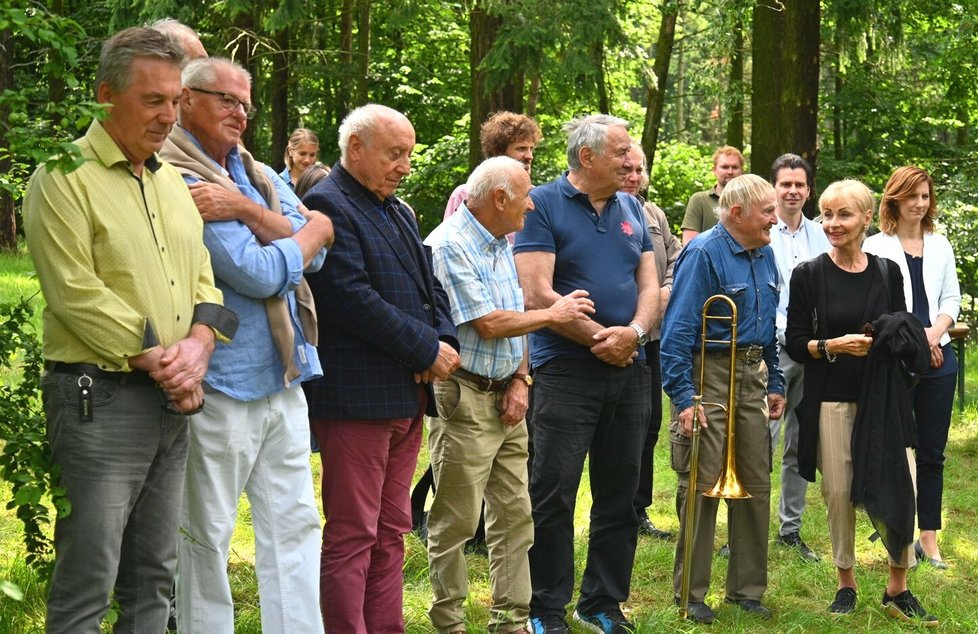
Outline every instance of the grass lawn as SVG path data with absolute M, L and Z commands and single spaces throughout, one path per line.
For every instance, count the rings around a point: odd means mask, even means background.
M 717 610 L 718 620 L 711 626 L 699 626 L 680 620 L 672 603 L 671 574 L 675 543 L 640 538 L 633 575 L 631 596 L 624 608 L 641 632 L 904 632 L 914 628 L 889 620 L 878 606 L 886 580 L 886 555 L 881 545 L 868 542 L 872 528 L 862 512 L 857 517 L 857 577 L 861 589 L 856 612 L 848 617 L 831 617 L 826 610 L 835 593 L 835 574 L 831 559 L 824 506 L 817 486 L 810 487 L 802 537 L 824 560 L 811 564 L 772 543 L 777 534 L 776 504 L 780 466 L 777 458 L 773 474 L 772 521 L 770 529 L 769 586 L 764 602 L 775 612 L 775 619 L 767 623 L 742 615 L 739 609 L 723 605 L 724 559 L 714 558 L 712 591 L 706 600 Z M 974 397 L 978 379 L 975 360 L 978 348 L 971 345 L 968 378 L 969 406 L 952 423 L 945 477 L 944 527 L 941 537 L 942 552 L 952 569 L 942 572 L 923 565 L 910 573 L 910 586 L 925 606 L 941 618 L 941 632 L 978 632 L 978 605 L 974 594 L 978 582 L 978 480 L 978 409 Z M 21 601 L 0 593 L 0 634 L 43 632 L 45 586 L 23 562 L 20 523 L 9 509 L 0 511 L 0 582 L 12 581 L 25 593 Z M 242 499 L 229 567 L 237 609 L 236 633 L 256 634 L 261 631 L 256 581 L 253 568 L 254 550 L 250 511 L 246 500 Z M 405 613 L 409 633 L 432 632 L 426 613 L 430 600 L 426 554 L 416 535 L 406 536 Z M 668 468 L 668 438 L 664 428 L 656 452 L 655 497 L 650 515 L 657 526 L 674 531 L 679 530 L 674 508 L 675 476 Z M 467 613 L 471 632 L 484 632 L 491 600 L 486 558 L 468 554 L 471 585 Z M 28 277 L 34 267 L 22 253 L 18 257 L 0 256 L 0 302 L 32 294 L 38 285 Z M 590 501 L 586 474 L 579 493 L 575 525 L 577 530 L 576 549 L 578 586 L 584 562 Z M 716 547 L 726 539 L 725 517 L 719 519 Z M 319 457 L 313 456 L 310 464 L 319 483 Z M 418 477 L 428 462 L 426 449 L 419 460 Z M 9 499 L 9 485 L 1 483 L 0 498 Z

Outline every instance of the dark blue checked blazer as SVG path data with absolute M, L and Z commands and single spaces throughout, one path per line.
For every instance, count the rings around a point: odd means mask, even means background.
M 413 417 L 419 408 L 418 391 L 413 375 L 427 369 L 436 359 L 440 339 L 459 349 L 446 293 L 433 275 L 430 250 L 422 244 L 414 215 L 392 196 L 381 202 L 337 162 L 331 173 L 304 196 L 303 201 L 308 208 L 321 211 L 332 219 L 336 237 L 322 270 L 306 275 L 316 301 L 319 330 L 318 352 L 325 376 L 304 384 L 311 418 L 374 419 Z M 388 222 L 384 207 L 399 215 L 395 223 Z M 429 385 L 428 414 L 434 414 L 433 396 Z

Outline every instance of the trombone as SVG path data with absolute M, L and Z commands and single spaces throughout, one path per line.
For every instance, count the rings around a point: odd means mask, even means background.
M 744 499 L 752 497 L 741 484 L 736 471 L 735 426 L 736 415 L 735 378 L 737 343 L 737 308 L 733 300 L 722 294 L 710 296 L 703 305 L 701 319 L 700 356 L 698 394 L 693 397 L 693 419 L 691 439 L 689 473 L 685 513 L 683 563 L 680 594 L 680 615 L 684 620 L 688 615 L 690 569 L 695 525 L 700 432 L 699 415 L 700 406 L 716 407 L 725 412 L 727 422 L 724 452 L 725 458 L 718 479 L 711 489 L 702 494 L 706 496 L 727 499 Z M 729 374 L 727 400 L 726 404 L 703 402 L 707 344 L 718 344 L 729 346 Z M 708 339 L 708 324 L 710 320 L 729 322 L 730 339 Z M 715 302 L 725 302 L 730 308 L 730 316 L 708 314 Z

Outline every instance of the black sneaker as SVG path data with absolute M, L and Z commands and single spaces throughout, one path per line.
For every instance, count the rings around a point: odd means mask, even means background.
M 530 626 L 532 634 L 570 634 L 570 628 L 562 616 L 555 615 L 544 615 L 546 616 L 530 618 Z
M 805 560 L 815 562 L 820 561 L 820 557 L 805 544 L 805 542 L 801 539 L 798 530 L 787 534 L 780 534 L 776 540 L 778 544 L 796 550 L 801 557 Z
M 771 610 L 764 606 L 760 601 L 752 599 L 735 599 L 727 598 L 726 602 L 736 605 L 743 611 L 758 617 L 764 620 L 770 620 L 772 616 Z
M 834 601 L 830 604 L 829 609 L 830 613 L 839 615 L 848 614 L 854 611 L 855 607 L 857 594 L 855 589 L 850 587 L 842 587 L 837 592 Z
M 906 622 L 918 622 L 927 627 L 936 627 L 940 624 L 937 617 L 927 612 L 917 599 L 908 589 L 892 597 L 884 591 L 882 605 L 888 615 Z
M 576 610 L 573 617 L 587 628 L 600 634 L 633 634 L 635 631 L 635 626 L 627 620 L 618 608 L 592 614 L 583 614 Z
M 653 525 L 646 515 L 642 514 L 639 518 L 638 529 L 638 534 L 650 536 L 657 539 L 666 540 L 670 540 L 674 537 L 672 533 L 658 528 Z

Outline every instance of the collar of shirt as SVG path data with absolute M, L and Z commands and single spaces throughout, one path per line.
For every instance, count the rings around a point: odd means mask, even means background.
M 505 236 L 501 238 L 494 237 L 475 217 L 467 207 L 465 203 L 461 203 L 455 215 L 461 216 L 456 222 L 459 229 L 468 233 L 469 240 L 474 247 L 487 254 L 497 254 L 504 250 L 509 244 Z
M 93 120 L 87 135 L 93 151 L 100 162 L 106 167 L 112 167 L 122 162 L 131 167 L 131 162 L 98 120 Z M 160 168 L 161 164 L 155 153 L 145 160 L 144 165 L 150 172 L 155 172 Z

